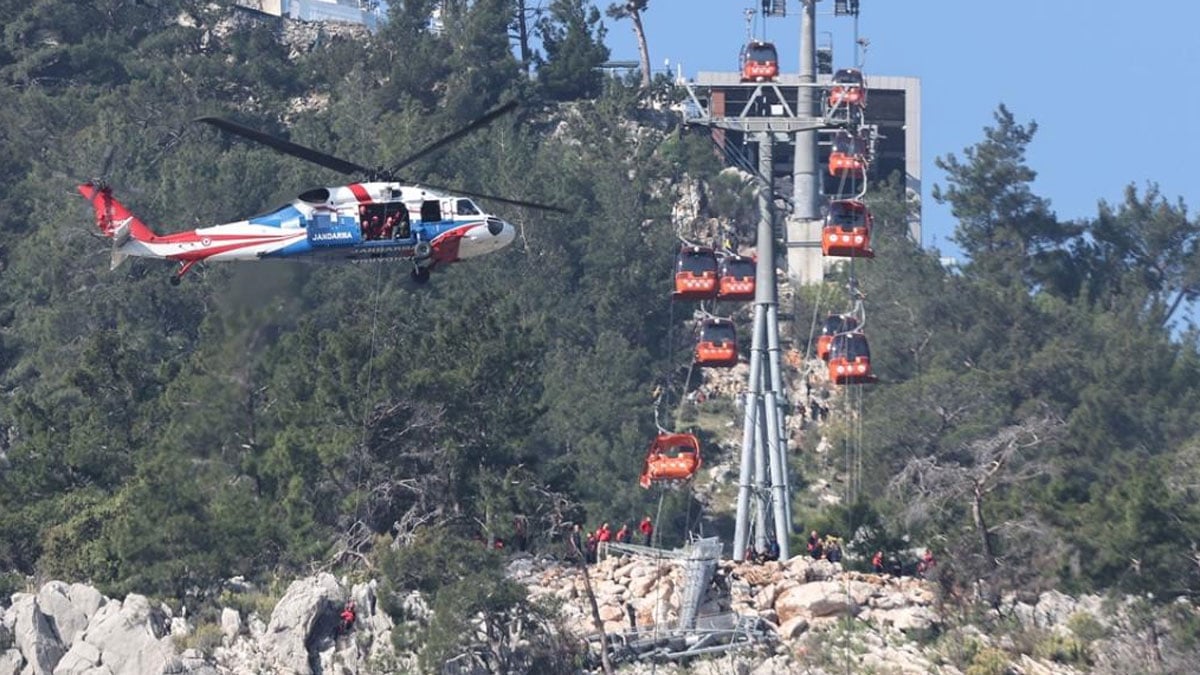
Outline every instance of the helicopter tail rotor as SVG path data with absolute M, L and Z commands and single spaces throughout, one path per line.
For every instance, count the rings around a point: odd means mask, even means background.
M 138 241 L 152 241 L 155 236 L 152 230 L 133 214 L 113 196 L 110 187 L 102 183 L 88 182 L 77 186 L 77 190 L 92 205 L 96 221 L 96 225 L 101 234 L 113 240 L 113 249 L 111 267 L 116 268 L 128 255 L 124 248 L 125 244 L 132 238 Z

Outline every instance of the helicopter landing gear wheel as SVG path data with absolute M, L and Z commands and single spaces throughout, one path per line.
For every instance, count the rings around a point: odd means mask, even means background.
M 430 243 L 426 241 L 418 241 L 414 247 L 414 257 L 418 260 L 423 260 L 429 257 L 432 251 Z
M 177 275 L 173 275 L 169 278 L 169 282 L 171 286 L 179 286 L 181 283 L 181 277 Z
M 424 284 L 430 279 L 430 269 L 427 267 L 417 267 L 412 270 L 411 275 L 413 281 L 418 284 Z

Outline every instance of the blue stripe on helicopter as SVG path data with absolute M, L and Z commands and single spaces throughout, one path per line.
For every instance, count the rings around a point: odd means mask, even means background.
M 249 219 L 249 224 L 277 227 L 305 227 L 306 223 L 302 213 L 293 206 L 289 205 L 281 208 L 273 212 Z

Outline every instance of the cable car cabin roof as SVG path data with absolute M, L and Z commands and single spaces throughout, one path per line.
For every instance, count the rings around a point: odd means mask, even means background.
M 720 262 L 720 276 L 725 277 L 747 277 L 754 278 L 756 271 L 756 265 L 754 259 L 746 256 L 724 256 Z
M 870 359 L 870 351 L 866 336 L 860 332 L 844 333 L 834 336 L 830 350 L 830 361 L 842 360 L 852 361 L 859 358 Z
M 778 60 L 777 51 L 773 43 L 754 40 L 743 47 L 742 54 L 744 60 L 760 62 L 773 62 Z
M 832 77 L 833 84 L 850 85 L 856 85 L 861 86 L 864 82 L 862 73 L 860 70 L 852 68 L 838 69 Z
M 691 452 L 699 455 L 700 447 L 698 438 L 694 434 L 661 432 L 656 437 L 651 443 L 648 452 L 648 456 L 656 453 L 667 454 L 673 456 L 683 452 Z
M 676 259 L 676 272 L 689 272 L 693 274 L 702 274 L 708 272 L 716 273 L 718 269 L 718 264 L 714 249 L 707 247 L 685 245 L 680 249 Z

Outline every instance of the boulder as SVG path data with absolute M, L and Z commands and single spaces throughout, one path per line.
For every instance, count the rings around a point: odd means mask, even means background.
M 82 636 L 82 640 L 96 647 L 101 653 L 100 661 L 115 675 L 135 675 L 161 672 L 168 661 L 173 655 L 173 649 L 168 639 L 162 641 L 166 621 L 160 610 L 152 607 L 146 597 L 138 594 L 129 594 L 123 602 L 110 601 L 104 604 L 95 615 Z
M 776 600 L 775 609 L 781 623 L 785 623 L 790 619 L 797 616 L 816 617 L 826 617 L 856 612 L 857 606 L 854 599 L 848 595 L 842 584 L 831 581 L 824 581 L 798 585 L 782 592 Z
M 89 621 L 108 600 L 96 589 L 89 585 L 78 583 L 74 583 L 69 586 L 68 595 L 73 606 L 83 613 Z
M 69 650 L 78 636 L 87 626 L 89 615 L 80 607 L 75 606 L 70 596 L 71 586 L 61 581 L 50 581 L 43 585 L 37 595 L 37 605 L 54 627 L 64 647 Z M 96 608 L 90 608 L 93 614 Z
M 59 662 L 54 671 L 54 675 L 82 675 L 99 666 L 102 658 L 101 651 L 95 646 L 84 641 L 79 641 L 67 652 Z
M 897 629 L 906 632 L 917 630 L 927 630 L 940 622 L 939 617 L 926 607 L 916 606 L 910 606 L 894 609 L 874 610 L 871 618 L 873 622 L 883 626 L 891 625 Z
M 19 593 L 13 595 L 14 624 L 13 629 L 15 645 L 27 662 L 26 671 L 32 675 L 50 675 L 55 667 L 66 651 L 50 619 L 39 608 L 36 597 L 31 594 Z
M 1033 619 L 1036 626 L 1047 628 L 1066 624 L 1071 615 L 1077 611 L 1078 604 L 1073 598 L 1055 590 L 1043 592 L 1039 597 L 1037 603 L 1033 609 Z
M 609 604 L 606 604 L 599 607 L 599 615 L 602 622 L 609 622 L 618 621 L 625 617 L 625 610 L 621 607 Z
M 220 625 L 224 643 L 229 645 L 241 631 L 242 627 L 242 622 L 239 612 L 235 609 L 228 607 L 222 608 L 220 619 Z
M 778 633 L 781 639 L 786 640 L 794 640 L 804 633 L 808 629 L 809 625 L 808 620 L 801 616 L 795 616 L 782 623 L 778 629 Z
M 263 655 L 271 664 L 273 671 L 312 675 L 312 650 L 318 640 L 332 637 L 338 621 L 337 615 L 345 601 L 345 593 L 333 576 L 325 572 L 317 576 L 293 581 L 275 607 L 265 633 L 258 639 Z

